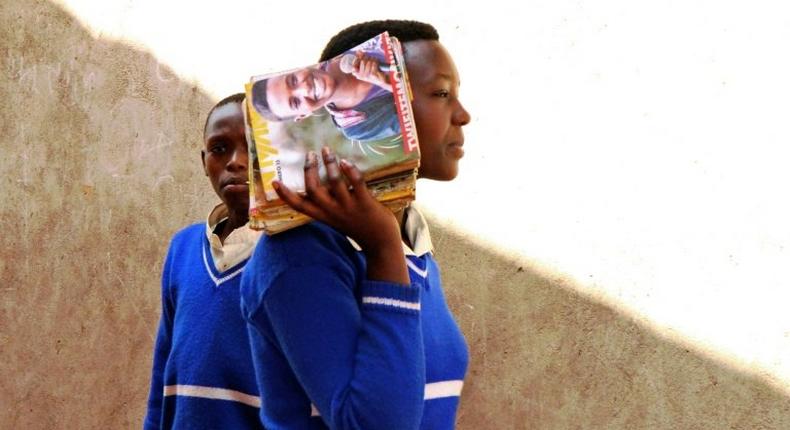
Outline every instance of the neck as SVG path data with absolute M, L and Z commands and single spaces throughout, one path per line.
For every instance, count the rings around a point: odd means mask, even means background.
M 405 208 L 394 213 L 399 225 L 402 239 L 409 247 L 412 247 L 412 244 L 404 227 L 407 219 L 406 212 Z
M 221 242 L 224 244 L 225 239 L 229 236 L 231 232 L 240 227 L 245 225 L 248 221 L 248 210 L 238 211 L 229 210 L 228 218 L 218 233 L 218 236 Z

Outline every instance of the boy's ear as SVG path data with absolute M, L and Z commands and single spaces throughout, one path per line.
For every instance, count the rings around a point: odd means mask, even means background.
M 203 167 L 204 172 L 206 176 L 208 176 L 208 172 L 206 168 L 206 164 L 205 159 L 206 154 L 205 150 L 201 150 L 201 160 Z

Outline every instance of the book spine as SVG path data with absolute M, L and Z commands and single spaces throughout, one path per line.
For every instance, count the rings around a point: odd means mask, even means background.
M 397 111 L 403 138 L 403 147 L 404 153 L 409 154 L 419 149 L 416 130 L 412 114 L 407 82 L 404 78 L 404 64 L 402 60 L 402 51 L 399 44 L 396 39 L 390 39 L 387 33 L 384 33 L 383 47 L 386 57 L 391 65 L 390 80 L 392 84 L 392 91 Z

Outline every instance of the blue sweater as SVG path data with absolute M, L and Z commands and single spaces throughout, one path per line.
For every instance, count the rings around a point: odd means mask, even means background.
M 242 312 L 247 321 L 257 379 L 262 398 L 261 415 L 264 425 L 270 429 L 453 429 L 468 358 L 465 341 L 446 304 L 441 286 L 438 268 L 430 253 L 407 257 L 411 286 L 366 280 L 366 262 L 363 254 L 353 248 L 347 238 L 324 224 L 314 222 L 296 229 L 261 239 L 242 277 Z
M 246 260 L 223 272 L 216 271 L 213 262 L 204 222 L 187 227 L 174 236 L 165 261 L 162 279 L 162 314 L 155 349 L 147 415 L 144 424 L 144 429 L 262 429 L 258 416 L 260 400 L 255 382 L 246 327 L 239 310 L 239 283 Z

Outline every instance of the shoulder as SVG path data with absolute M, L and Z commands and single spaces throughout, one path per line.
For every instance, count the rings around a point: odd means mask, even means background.
M 356 252 L 346 237 L 327 225 L 319 222 L 310 223 L 272 236 L 265 236 L 261 238 L 256 247 L 251 261 L 264 262 L 268 270 L 275 272 L 294 267 L 298 267 L 342 264 L 355 258 Z
M 274 285 L 281 285 L 287 278 L 290 283 L 314 283 L 318 274 L 332 274 L 353 283 L 364 268 L 363 257 L 353 247 L 346 237 L 325 224 L 315 221 L 306 225 L 271 236 L 262 236 L 242 274 L 241 291 L 243 307 L 254 310 Z M 291 285 L 290 289 L 296 289 L 297 285 Z
M 181 229 L 174 234 L 171 243 L 180 243 L 186 241 L 192 240 L 195 238 L 199 238 L 205 235 L 206 227 L 206 223 L 196 223 L 187 226 Z
M 359 104 L 354 108 L 364 114 L 365 119 L 353 125 L 340 129 L 346 137 L 352 140 L 370 141 L 391 138 L 400 134 L 400 125 L 397 113 L 390 97 L 390 100 L 385 96 L 379 96 Z
M 185 227 L 175 233 L 171 239 L 167 255 L 168 255 L 167 259 L 173 259 L 175 255 L 180 255 L 190 250 L 199 249 L 202 243 L 202 239 L 205 235 L 205 223 L 196 223 Z
M 371 110 L 391 112 L 396 112 L 396 107 L 392 93 L 386 92 L 382 92 L 356 105 L 355 108 L 361 110 Z
M 163 289 L 169 289 L 174 288 L 182 274 L 193 272 L 202 262 L 199 256 L 203 245 L 201 237 L 205 237 L 205 223 L 196 223 L 183 228 L 174 234 L 171 239 L 164 263 L 162 275 L 162 283 Z

